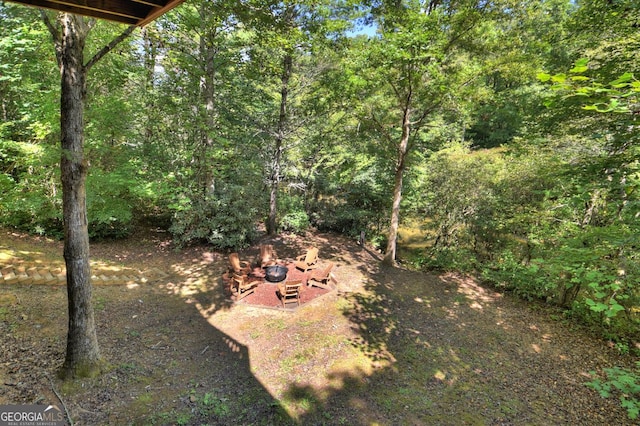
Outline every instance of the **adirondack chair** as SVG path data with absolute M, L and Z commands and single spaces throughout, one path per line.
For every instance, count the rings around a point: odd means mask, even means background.
M 251 271 L 251 267 L 248 261 L 240 261 L 238 253 L 231 253 L 229 256 L 229 270 L 230 274 L 235 274 L 248 275 Z
M 240 300 L 249 295 L 253 293 L 261 281 L 251 278 L 247 275 L 237 274 L 233 274 L 232 279 L 232 283 L 231 292 L 236 296 L 236 300 Z
M 277 264 L 277 256 L 273 245 L 268 245 L 260 245 L 260 252 L 256 261 L 256 265 L 263 268 Z
M 296 303 L 298 307 L 300 304 L 300 293 L 302 286 L 302 280 L 294 280 L 290 281 L 285 281 L 284 283 L 278 284 L 278 291 L 283 308 L 285 308 L 288 303 Z
M 314 286 L 326 289 L 331 289 L 330 281 L 332 278 L 331 272 L 334 266 L 335 266 L 333 262 L 330 262 L 326 267 L 322 269 L 318 268 L 313 270 L 310 277 L 308 279 L 307 284 L 310 286 Z
M 318 249 L 314 247 L 310 247 L 305 255 L 300 256 L 296 258 L 295 265 L 296 267 L 304 272 L 316 268 L 318 260 Z

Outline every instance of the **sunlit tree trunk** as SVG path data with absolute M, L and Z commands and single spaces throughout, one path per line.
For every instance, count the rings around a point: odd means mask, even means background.
M 406 160 L 409 149 L 409 140 L 411 128 L 410 116 L 411 112 L 410 107 L 411 95 L 409 95 L 403 113 L 402 131 L 401 138 L 398 148 L 398 155 L 395 173 L 392 207 L 387 247 L 383 260 L 383 264 L 391 266 L 395 265 L 400 212 L 400 206 L 402 198 L 403 183 L 403 179 L 406 167 Z

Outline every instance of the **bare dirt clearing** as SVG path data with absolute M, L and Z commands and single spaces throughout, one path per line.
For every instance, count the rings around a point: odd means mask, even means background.
M 538 424 L 633 424 L 615 399 L 605 400 L 584 385 L 592 371 L 615 365 L 627 366 L 633 363 L 603 342 L 550 317 L 551 312 L 480 287 L 474 279 L 450 274 L 439 276 L 404 270 L 379 268 L 376 256 L 346 238 L 332 235 L 284 236 L 271 240 L 280 256 L 297 257 L 312 243 L 319 247 L 321 259 L 335 261 L 338 289 L 292 312 L 232 304 L 225 296 L 220 279 L 227 266 L 226 255 L 198 246 L 178 252 L 171 250 L 169 236 L 161 232 L 142 231 L 126 241 L 93 243 L 92 248 L 92 271 L 127 271 L 127 275 L 153 270 L 164 272 L 141 281 L 95 285 L 94 296 L 99 343 L 110 368 L 98 378 L 62 383 L 55 378 L 56 369 L 63 363 L 66 335 L 66 289 L 59 284 L 0 284 L 0 404 L 58 403 L 54 390 L 61 396 L 75 425 L 166 424 L 335 424 L 361 425 L 432 424 Z M 62 267 L 61 243 L 0 230 L 0 266 Z M 254 247 L 241 253 L 241 258 L 252 261 L 258 249 Z

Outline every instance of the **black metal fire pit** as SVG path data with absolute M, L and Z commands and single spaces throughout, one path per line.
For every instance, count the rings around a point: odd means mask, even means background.
M 276 265 L 266 267 L 265 279 L 270 282 L 279 282 L 285 280 L 288 270 L 285 266 Z

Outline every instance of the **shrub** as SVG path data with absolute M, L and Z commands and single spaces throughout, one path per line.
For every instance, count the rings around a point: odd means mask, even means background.
M 89 224 L 89 235 L 91 239 L 114 238 L 122 238 L 129 235 L 132 221 L 134 200 L 132 194 L 132 190 L 137 184 L 134 178 L 127 174 L 115 172 L 107 173 L 97 169 L 92 169 L 87 179 L 87 212 Z
M 0 139 L 0 171 L 0 190 L 2 194 L 2 201 L 0 205 L 0 223 L 12 227 L 33 233 L 50 235 L 58 237 L 62 235 L 62 205 L 61 190 L 59 182 L 58 152 L 48 145 L 10 141 Z
M 591 372 L 591 376 L 595 379 L 585 384 L 595 390 L 604 398 L 608 398 L 614 394 L 619 395 L 620 403 L 622 407 L 627 409 L 627 414 L 630 419 L 637 419 L 640 412 L 640 377 L 636 372 L 618 367 L 614 367 L 605 369 L 606 381 L 596 377 L 595 372 Z M 640 362 L 637 362 L 637 369 L 640 369 Z
M 310 224 L 309 217 L 305 211 L 294 211 L 286 214 L 280 221 L 280 228 L 284 231 L 288 231 L 296 233 L 302 232 L 309 228 Z
M 244 187 L 229 185 L 218 194 L 208 197 L 183 195 L 177 201 L 169 206 L 174 212 L 172 223 L 170 230 L 179 246 L 194 242 L 206 242 L 218 249 L 229 249 L 236 250 L 248 246 L 257 236 L 256 223 L 258 212 L 253 199 L 245 193 Z

